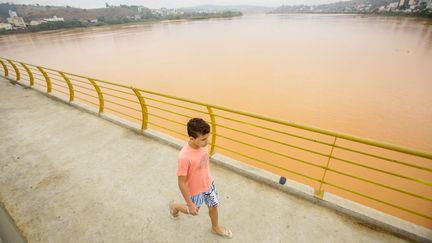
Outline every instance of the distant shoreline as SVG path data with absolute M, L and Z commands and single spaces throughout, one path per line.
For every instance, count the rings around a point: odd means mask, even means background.
M 230 18 L 243 16 L 242 12 L 241 14 L 236 13 L 229 16 L 203 16 L 184 18 L 160 19 L 148 19 L 144 20 L 134 21 L 123 23 L 101 23 L 84 25 L 80 26 L 64 27 L 55 28 L 38 30 L 27 29 L 21 29 L 4 31 L 0 31 L 0 36 L 5 35 L 17 34 L 34 33 L 51 31 L 73 29 L 85 28 L 94 27 L 111 26 L 118 25 L 143 24 L 152 23 L 169 22 L 184 21 L 190 21 L 211 19 Z M 391 13 L 359 13 L 354 12 L 350 13 L 344 12 L 295 12 L 285 13 L 269 12 L 264 14 L 270 14 L 288 15 L 292 14 L 301 15 L 308 15 L 306 14 L 315 15 L 358 15 L 365 16 L 388 17 L 397 17 L 418 18 L 428 20 L 432 20 L 432 16 L 424 16 L 411 14 Z
M 351 12 L 284 12 L 286 13 L 280 12 L 270 12 L 266 14 L 316 14 L 326 15 L 327 14 L 335 14 L 356 15 L 374 16 L 395 17 L 408 17 L 415 18 L 432 19 L 432 15 L 430 14 L 425 15 L 413 13 L 392 13 L 388 12 L 382 13 L 371 13 Z
M 96 27 L 108 26 L 119 25 L 138 24 L 155 23 L 169 21 L 189 21 L 211 19 L 230 18 L 243 16 L 242 12 L 221 12 L 221 13 L 210 15 L 199 15 L 187 17 L 183 18 L 179 16 L 163 19 L 152 19 L 136 20 L 124 22 L 119 22 L 111 23 L 107 22 L 91 23 L 84 22 L 80 20 L 71 20 L 47 23 L 38 25 L 37 27 L 31 26 L 26 28 L 11 30 L 0 30 L 0 35 L 22 34 L 27 33 L 34 33 L 50 31 L 62 30 L 83 28 Z

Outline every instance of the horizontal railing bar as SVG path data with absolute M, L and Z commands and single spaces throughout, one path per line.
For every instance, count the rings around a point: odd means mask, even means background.
M 148 122 L 148 124 L 164 129 L 177 134 L 181 136 L 187 136 L 184 134 L 180 133 L 177 131 L 175 131 L 171 129 L 161 126 L 151 122 Z
M 46 83 L 45 80 L 34 79 L 34 84 L 43 85 L 46 87 Z M 41 81 L 41 83 L 38 82 Z
M 32 73 L 34 77 L 44 77 L 42 74 L 38 73 Z
M 324 182 L 323 183 L 348 192 L 373 200 L 377 202 L 379 202 L 392 207 L 400 209 L 400 210 L 408 212 L 425 218 L 432 220 L 432 217 L 416 212 L 412 210 L 407 209 L 394 204 L 389 203 L 373 197 L 365 195 L 361 193 L 356 192 L 342 187 L 330 183 Z
M 147 100 L 151 100 L 162 103 L 171 105 L 177 107 L 182 108 L 193 111 L 205 114 L 209 114 L 208 112 L 202 111 L 195 109 L 179 105 L 168 102 L 163 101 L 148 97 L 144 96 L 143 97 Z
M 20 65 L 16 65 L 17 69 L 21 72 L 19 73 L 25 74 L 23 73 L 27 74 L 27 70 L 25 69 Z
M 151 113 L 149 113 L 147 114 L 164 120 L 165 120 L 178 124 L 184 126 L 184 124 L 170 119 Z
M 92 79 L 96 82 L 98 82 L 112 85 L 121 87 L 129 89 L 132 87 L 130 86 L 124 85 L 108 81 L 97 79 Z M 80 77 L 85 78 L 84 76 L 76 75 L 76 76 Z
M 406 166 L 415 168 L 427 171 L 432 172 L 432 168 L 429 168 L 416 165 L 401 161 L 384 157 L 377 155 L 375 155 L 364 152 L 338 145 L 336 145 L 333 147 L 348 151 L 364 155 L 379 159 L 385 160 L 393 163 L 400 164 Z
M 94 105 L 97 107 L 99 107 L 99 104 L 96 103 L 80 97 L 74 97 L 79 100 L 85 101 Z
M 343 162 L 359 166 L 365 168 L 375 171 L 387 174 L 398 177 L 413 181 L 419 183 L 429 186 L 432 186 L 432 182 L 426 181 L 419 179 L 413 178 L 406 176 L 401 175 L 396 173 L 390 172 L 372 167 L 348 160 L 334 156 L 330 156 L 330 158 L 342 161 Z
M 254 160 L 258 162 L 263 163 L 269 166 L 283 170 L 306 178 L 317 182 L 320 182 L 320 180 L 316 179 L 306 175 L 293 171 L 287 169 L 270 163 L 268 163 L 262 160 L 257 159 L 241 153 L 234 151 L 218 145 L 214 145 L 214 146 L 219 148 L 230 152 L 241 156 L 247 158 Z
M 174 123 L 184 126 L 184 124 L 170 119 L 157 115 L 153 113 L 148 113 L 146 114 L 151 115 L 159 118 L 162 119 L 173 122 Z M 207 123 L 212 124 L 211 122 L 207 121 L 206 121 Z M 211 134 L 213 134 L 212 131 Z
M 68 90 L 69 90 L 69 88 L 65 86 L 63 86 L 54 82 L 52 82 L 53 85 L 64 88 Z
M 132 107 L 126 106 L 113 101 L 111 101 L 105 98 L 104 101 L 106 101 L 106 102 L 114 104 L 125 108 L 133 110 L 139 112 L 143 112 L 140 110 L 136 109 Z
M 50 77 L 51 82 L 53 80 L 60 82 L 65 83 L 65 80 L 58 79 L 56 78 Z
M 251 126 L 256 127 L 270 131 L 286 135 L 302 139 L 317 143 L 329 146 L 333 146 L 333 144 L 324 142 L 317 140 L 308 138 L 293 134 L 281 131 L 275 129 L 269 128 L 259 125 L 234 119 L 219 115 L 214 115 L 215 117 L 219 117 L 225 119 L 233 121 L 247 125 Z
M 118 111 L 110 108 L 109 107 L 105 107 L 106 110 L 109 110 L 116 113 L 120 114 L 124 116 L 129 117 L 136 120 L 141 121 L 141 119 L 139 118 L 134 117 L 124 113 Z
M 46 71 L 47 75 L 48 73 L 51 78 L 52 76 L 52 75 L 62 78 L 63 78 L 57 71 L 55 72 Z
M 36 72 L 32 74 L 40 74 L 40 70 L 38 69 L 36 68 L 38 67 L 34 67 L 34 68 L 30 66 L 28 66 L 31 71 L 35 71 Z
M 88 87 L 82 86 L 77 84 L 73 84 L 74 87 L 78 87 L 81 88 L 94 92 L 96 92 L 93 86 L 93 88 L 90 87 L 92 86 Z
M 45 82 L 46 85 L 46 80 L 45 79 L 37 78 L 39 77 L 34 77 L 34 80 L 36 80 L 40 81 Z
M 323 156 L 328 157 L 328 154 L 326 154 L 303 148 L 293 145 L 275 140 L 271 139 L 261 136 L 247 132 L 232 128 L 222 125 L 216 124 L 216 126 L 220 127 L 234 131 L 248 135 L 276 143 L 294 148 L 308 152 Z
M 74 90 L 74 92 L 89 96 L 94 98 L 99 99 L 99 97 L 94 96 L 90 94 L 85 93 L 77 90 Z
M 97 85 L 101 88 L 106 89 L 122 93 L 130 95 L 136 97 L 136 94 L 127 92 L 125 91 L 118 90 L 104 86 L 100 85 Z
M 161 108 L 157 107 L 158 106 L 148 105 L 148 104 L 145 106 L 157 109 L 163 111 L 174 114 L 185 117 L 190 118 L 194 118 L 191 116 L 185 115 L 175 112 Z
M 105 95 L 106 95 L 120 99 L 134 103 L 139 104 L 140 104 L 138 101 L 134 100 L 132 100 L 118 96 L 112 94 L 106 93 L 102 93 Z
M 54 88 L 51 89 L 54 90 L 58 92 L 62 93 L 68 96 L 69 96 L 69 94 L 65 92 L 58 90 Z
M 337 170 L 331 169 L 333 168 L 328 168 L 328 172 L 329 171 L 342 175 L 359 180 L 366 182 L 383 187 L 387 189 L 395 191 L 409 195 L 415 197 L 423 199 L 428 201 L 432 201 L 432 198 L 428 197 L 427 197 L 413 193 L 402 190 L 389 186 L 367 179 L 357 176 L 347 173 L 342 172 Z
M 15 80 L 19 83 L 26 82 L 29 82 L 28 76 L 24 75 L 23 75 L 21 72 L 20 77 L 21 75 L 20 80 Z
M 75 79 L 69 76 L 68 77 L 70 81 L 75 81 L 81 83 L 86 84 L 92 87 L 93 86 L 87 79 L 86 81 Z M 76 85 L 75 83 L 74 85 Z
M 21 72 L 21 76 L 28 77 L 29 77 L 29 76 L 25 70 Z
M 309 162 L 296 158 L 290 156 L 277 152 L 264 148 L 259 147 L 251 144 L 245 143 L 247 142 L 242 142 L 238 140 L 229 138 L 225 136 L 217 134 L 217 137 L 220 137 L 234 142 L 238 143 L 254 148 L 271 153 L 277 155 L 294 160 L 312 166 L 323 169 L 323 170 L 327 168 L 324 166 L 322 166 Z

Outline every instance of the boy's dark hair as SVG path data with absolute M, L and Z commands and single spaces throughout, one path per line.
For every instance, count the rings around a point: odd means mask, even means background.
M 204 135 L 210 133 L 210 127 L 208 123 L 202 119 L 200 118 L 191 118 L 187 124 L 187 128 L 188 136 L 195 138 L 196 138 L 200 135 Z

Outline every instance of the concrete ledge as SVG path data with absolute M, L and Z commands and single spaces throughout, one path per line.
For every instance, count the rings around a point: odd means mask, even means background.
M 287 179 L 285 186 L 278 183 L 280 177 L 267 171 L 253 167 L 241 162 L 217 153 L 211 157 L 213 163 L 220 165 L 247 177 L 271 186 L 295 196 L 316 204 L 329 208 L 337 212 L 348 216 L 359 224 L 365 225 L 376 230 L 390 233 L 405 239 L 417 242 L 432 242 L 432 230 L 422 227 L 376 210 L 354 202 L 329 193 L 325 193 L 323 201 L 314 197 L 314 189 L 310 187 Z M 156 139 L 168 145 L 177 149 L 181 148 L 185 142 L 181 140 L 167 135 L 151 129 L 141 130 L 140 125 L 133 123 L 110 114 L 99 114 L 97 109 L 84 104 L 75 102 L 71 103 L 66 100 L 39 90 L 33 89 L 53 99 L 75 107 L 79 109 L 121 126 L 132 130 L 139 134 Z M 27 85 L 19 83 L 14 80 L 7 79 L 13 83 L 28 88 L 32 88 Z

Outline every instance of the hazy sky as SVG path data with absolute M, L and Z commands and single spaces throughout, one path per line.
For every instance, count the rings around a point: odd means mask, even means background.
M 109 4 L 116 5 L 124 4 L 129 5 L 140 5 L 152 8 L 168 7 L 169 8 L 187 7 L 206 4 L 225 5 L 233 5 L 244 4 L 249 5 L 272 6 L 289 5 L 304 4 L 309 5 L 327 3 L 336 2 L 342 0 L 185 0 L 181 1 L 175 0 L 68 0 L 14 0 L 10 1 L 0 1 L 0 3 L 9 2 L 19 4 L 34 4 L 38 3 L 42 5 L 57 5 L 63 6 L 67 5 L 75 7 L 88 8 L 96 8 L 105 7 L 105 1 Z

